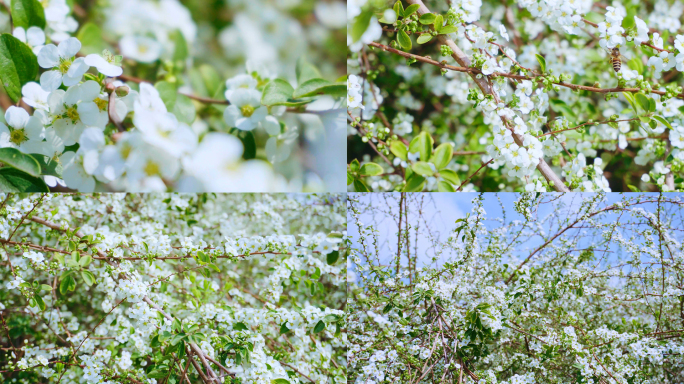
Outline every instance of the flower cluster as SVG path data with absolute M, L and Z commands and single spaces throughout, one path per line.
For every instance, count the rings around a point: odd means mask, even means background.
M 359 383 L 407 382 L 413 380 L 422 383 L 461 382 L 511 384 L 564 381 L 569 373 L 579 382 L 590 382 L 610 371 L 615 382 L 654 383 L 681 379 L 680 367 L 684 345 L 680 338 L 668 336 L 679 331 L 676 324 L 680 319 L 678 268 L 684 260 L 684 238 L 678 229 L 683 220 L 672 216 L 682 212 L 682 194 L 619 194 L 473 194 L 471 201 L 451 194 L 350 194 L 349 198 L 350 238 L 350 280 L 348 309 L 350 382 Z M 672 263 L 658 265 L 658 260 L 672 255 Z M 653 306 L 664 309 L 653 314 Z
M 0 283 L 5 290 L 0 308 L 9 324 L 26 320 L 19 342 L 0 336 L 0 344 L 14 346 L 0 352 L 2 382 L 33 383 L 40 375 L 46 380 L 112 384 L 126 377 L 134 381 L 153 384 L 165 377 L 181 382 L 184 371 L 191 382 L 201 381 L 200 375 L 227 374 L 245 383 L 260 384 L 282 379 L 294 383 L 308 380 L 346 383 L 346 331 L 344 305 L 346 298 L 346 217 L 344 196 L 325 193 L 319 196 L 248 194 L 201 195 L 197 194 L 15 195 L 0 195 L 3 205 L 0 217 L 2 256 L 13 267 L 0 270 Z M 194 369 L 191 360 L 203 366 L 201 374 Z M 169 363 L 170 350 L 178 360 Z M 209 360 L 210 370 L 205 369 L 202 360 Z

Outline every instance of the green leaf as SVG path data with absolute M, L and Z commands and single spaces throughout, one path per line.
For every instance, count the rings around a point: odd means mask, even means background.
M 418 161 L 412 165 L 412 170 L 418 174 L 424 176 L 431 176 L 435 173 L 432 168 L 428 162 Z
M 243 330 L 248 330 L 248 328 L 244 323 L 240 322 L 239 322 L 235 324 L 234 324 L 233 328 L 238 331 Z
M 648 124 L 651 120 L 652 119 L 648 116 L 638 116 L 640 121 L 646 124 Z
M 460 179 L 455 171 L 448 169 L 443 169 L 439 171 L 439 175 L 441 178 L 454 185 L 457 185 L 461 184 Z
M 176 88 L 172 83 L 165 81 L 159 81 L 154 86 L 160 94 L 160 98 L 163 100 L 166 107 L 168 111 L 173 111 L 176 103 L 176 99 L 178 94 Z
M 257 147 L 256 146 L 256 140 L 252 131 L 244 131 L 236 129 L 231 130 L 242 142 L 244 149 L 243 156 L 242 156 L 244 160 L 248 160 L 256 158 Z
M 441 34 L 445 34 L 454 33 L 458 31 L 458 27 L 453 25 L 448 25 L 443 27 L 442 27 L 439 33 Z
M 49 192 L 49 188 L 41 178 L 35 177 L 13 168 L 2 168 L 0 171 L 0 191 L 5 192 Z
M 28 46 L 10 34 L 2 34 L 0 37 L 0 79 L 9 97 L 16 103 L 21 97 L 21 89 L 24 84 L 35 80 L 38 73 L 38 65 L 36 56 Z
M 436 16 L 433 24 L 435 31 L 437 31 L 439 33 L 443 26 L 444 22 L 443 16 L 441 14 Z
M 347 173 L 347 185 L 351 185 L 353 183 L 354 179 L 352 174 L 348 172 Z
M 369 10 L 363 12 L 355 18 L 354 22 L 352 26 L 351 34 L 352 42 L 356 42 L 359 40 L 370 24 L 370 22 L 373 12 Z
M 34 294 L 34 298 L 37 304 L 41 311 L 43 311 L 46 309 L 46 305 L 42 297 L 36 294 L 35 296 Z
M 431 25 L 434 23 L 436 16 L 432 13 L 425 13 L 419 17 L 419 22 L 424 25 Z
M 420 161 L 429 161 L 432 154 L 432 150 L 433 140 L 431 136 L 427 132 L 423 131 L 410 142 L 409 149 L 409 153 L 420 153 Z
M 178 94 L 177 97 L 176 102 L 173 108 L 173 112 L 176 116 L 180 122 L 185 123 L 189 125 L 193 123 L 195 119 L 196 115 L 196 109 L 194 104 L 190 98 L 182 94 Z
M 375 176 L 379 175 L 383 173 L 383 168 L 379 165 L 375 163 L 366 163 L 360 168 L 359 173 L 360 175 L 369 176 Z
M 409 51 L 411 49 L 412 45 L 411 39 L 405 31 L 401 30 L 398 34 L 397 37 L 397 41 L 399 44 L 405 51 Z
M 543 56 L 539 55 L 540 54 L 535 54 L 536 57 L 540 65 L 540 68 L 542 73 L 546 73 L 546 62 Z
M 333 97 L 344 97 L 347 93 L 347 87 L 346 83 L 332 83 L 323 79 L 318 78 L 314 79 L 311 79 L 303 83 L 295 90 L 291 96 L 294 98 L 309 97 L 320 95 L 330 95 Z
M 357 159 L 353 159 L 349 166 L 351 172 L 355 173 L 358 172 L 358 171 L 360 167 L 359 161 Z
M 439 181 L 437 185 L 438 187 L 438 191 L 441 192 L 455 192 L 455 188 L 449 183 L 445 181 Z
M 671 125 L 667 120 L 660 116 L 653 116 L 654 119 L 660 122 L 666 126 L 670 129 L 672 130 L 673 129 Z
M 42 290 L 44 290 L 51 291 L 52 289 L 51 285 L 43 284 L 40 286 Z
M 290 330 L 287 326 L 287 322 L 283 322 L 285 323 L 282 323 L 280 329 L 279 334 L 284 334 L 288 332 L 290 332 Z
M 24 172 L 32 176 L 41 176 L 41 167 L 37 160 L 31 156 L 23 153 L 17 149 L 8 147 L 4 148 L 0 148 L 0 162 L 1 162 L 16 169 Z
M 639 74 L 643 74 L 644 70 L 643 64 L 641 60 L 637 58 L 633 58 L 627 62 L 628 67 L 633 70 L 636 70 Z
M 278 379 L 271 380 L 271 384 L 290 384 L 290 381 L 285 379 L 280 378 Z
M 407 18 L 417 11 L 420 7 L 420 5 L 418 4 L 412 4 L 408 6 L 404 11 L 403 17 Z
M 407 160 L 407 156 L 408 150 L 405 144 L 399 140 L 395 140 L 391 142 L 390 147 L 390 151 L 397 157 L 405 161 Z
M 453 148 L 452 144 L 448 143 L 443 143 L 436 148 L 432 157 L 430 160 L 435 166 L 437 170 L 439 170 L 447 166 L 451 160 L 453 155 Z
M 76 37 L 82 44 L 81 52 L 86 55 L 91 54 L 101 54 L 103 50 L 108 48 L 108 46 L 102 38 L 102 30 L 96 23 L 88 22 L 82 25 Z
M 622 92 L 623 95 L 628 102 L 629 102 L 636 114 L 638 114 L 638 110 L 637 109 L 635 96 L 632 93 L 628 92 Z
M 420 44 L 424 44 L 432 40 L 433 36 L 430 34 L 421 34 L 417 39 L 417 43 Z
M 209 257 L 206 253 L 202 251 L 198 251 L 197 254 L 198 257 L 202 262 L 207 263 L 210 261 Z
M 281 79 L 275 79 L 269 83 L 265 88 L 262 96 L 261 103 L 266 106 L 284 105 L 291 99 L 294 91 L 293 87 L 286 81 Z
M 81 270 L 81 275 L 84 281 L 88 286 L 92 286 L 95 282 L 95 276 L 89 271 L 83 270 L 82 272 Z
M 649 112 L 654 113 L 656 109 L 656 103 L 654 99 L 653 98 L 649 98 Z
M 180 30 L 175 30 L 169 35 L 174 44 L 174 48 L 173 61 L 184 61 L 187 59 L 189 52 L 188 44 L 183 34 Z
M 640 190 L 636 187 L 632 185 L 628 185 L 628 188 L 633 192 L 640 192 Z
M 302 84 L 309 80 L 318 78 L 322 78 L 320 71 L 312 64 L 306 60 L 305 56 L 301 56 L 297 61 L 295 69 L 296 77 L 298 84 Z
M 91 256 L 89 255 L 84 255 L 78 262 L 79 266 L 83 267 L 87 267 L 92 261 L 93 260 Z
M 424 186 L 425 180 L 426 179 L 417 174 L 412 174 L 408 179 L 406 183 L 406 185 L 403 191 L 404 192 L 418 192 L 422 191 Z
M 319 320 L 319 321 L 315 326 L 313 332 L 315 333 L 319 333 L 325 329 L 325 324 L 323 321 Z
M 327 264 L 329 265 L 333 265 L 338 261 L 339 257 L 339 251 L 334 251 L 327 254 Z
M 359 179 L 355 179 L 353 183 L 356 192 L 370 192 L 367 186 Z
M 54 160 L 47 156 L 40 154 L 30 154 L 40 165 L 42 175 L 48 175 L 57 177 L 62 179 L 62 173 L 63 169 L 62 165 L 58 160 Z
M 14 27 L 23 27 L 25 30 L 32 26 L 36 26 L 42 29 L 46 27 L 45 12 L 39 0 L 11 0 L 11 15 Z
M 550 100 L 550 105 L 553 110 L 564 116 L 575 116 L 574 110 L 570 108 L 564 101 L 557 99 L 554 99 Z
M 72 275 L 70 274 L 66 276 L 63 276 L 60 282 L 60 287 L 59 289 L 61 294 L 65 295 L 67 291 L 73 291 L 75 288 L 75 281 Z
M 397 15 L 397 17 L 403 17 L 404 15 L 404 9 L 401 0 L 397 0 L 394 5 L 393 8 L 393 9 Z
M 648 112 L 650 108 L 649 105 L 650 105 L 648 97 L 641 93 L 637 93 L 635 96 L 636 100 L 645 112 Z

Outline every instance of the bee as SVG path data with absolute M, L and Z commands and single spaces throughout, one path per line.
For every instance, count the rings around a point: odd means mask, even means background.
M 620 52 L 619 47 L 615 47 L 608 51 L 611 63 L 613 68 L 616 73 L 620 71 L 621 67 L 622 59 L 626 59 Z

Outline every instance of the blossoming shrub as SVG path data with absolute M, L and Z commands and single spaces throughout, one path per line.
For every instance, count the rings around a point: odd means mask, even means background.
M 177 0 L 155 0 L 76 3 L 64 0 L 12 0 L 0 20 L 0 66 L 0 104 L 5 116 L 0 125 L 0 190 L 11 192 L 43 192 L 52 187 L 58 190 L 147 192 L 172 190 L 190 192 L 344 191 L 342 168 L 344 155 L 338 143 L 344 141 L 342 103 L 346 90 L 341 47 L 336 56 L 318 47 L 342 45 L 340 2 L 319 6 L 307 0 L 284 3 L 267 1 L 231 2 L 196 0 L 183 5 Z M 326 161 L 302 161 L 309 158 Z
M 486 1 L 404 1 L 352 0 L 348 3 L 348 158 L 348 189 L 355 191 L 655 191 L 671 191 L 684 189 L 684 103 L 681 82 L 684 66 L 684 35 L 680 24 L 684 6 L 680 0 L 614 1 L 598 5 L 590 1 L 528 0 Z
M 0 196 L 1 289 L 0 294 L 0 381 L 18 383 L 56 382 L 67 383 L 252 383 L 277 384 L 314 382 L 345 383 L 346 372 L 346 329 L 344 311 L 346 299 L 346 224 L 345 201 L 342 195 L 279 195 L 129 194 L 80 195 L 40 194 L 22 195 L 4 194 Z
M 682 227 L 684 204 L 681 194 L 640 194 L 618 195 L 594 194 L 559 195 L 525 193 L 513 197 L 490 194 L 473 196 L 471 213 L 448 217 L 433 213 L 447 203 L 442 195 L 436 208 L 424 194 L 350 194 L 349 201 L 351 275 L 348 305 L 350 383 L 496 383 L 500 384 L 545 383 L 678 383 L 684 381 L 684 332 L 682 269 L 684 258 Z

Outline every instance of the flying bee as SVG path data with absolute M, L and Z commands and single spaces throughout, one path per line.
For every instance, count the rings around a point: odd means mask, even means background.
M 615 47 L 608 51 L 611 63 L 613 68 L 616 73 L 620 71 L 621 67 L 622 59 L 626 59 L 620 52 L 619 47 Z

